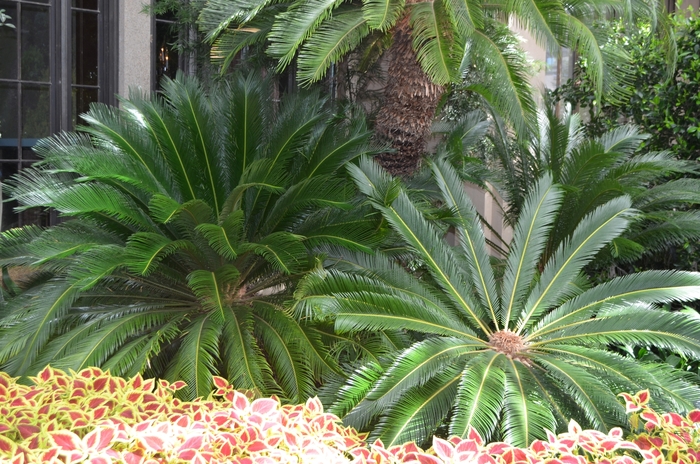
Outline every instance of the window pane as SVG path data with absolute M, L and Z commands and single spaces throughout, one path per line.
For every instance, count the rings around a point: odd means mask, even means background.
M 17 160 L 18 158 L 17 150 L 16 145 L 16 139 L 8 139 L 2 138 L 0 141 L 0 160 L 6 161 L 11 160 Z
M 98 17 L 97 13 L 84 12 L 80 11 L 73 11 L 72 40 L 72 64 L 73 84 L 82 85 L 97 85 L 98 81 Z
M 22 87 L 22 139 L 36 139 L 48 136 L 50 135 L 50 86 L 25 84 Z M 32 144 L 32 142 L 23 140 L 22 145 Z
M 0 28 L 0 47 L 2 58 L 0 61 L 0 78 L 17 79 L 17 29 L 4 26 Z M 16 15 L 16 7 L 12 2 L 0 1 L 0 9 L 4 9 L 6 14 L 12 17 L 7 22 L 16 26 L 17 13 Z
M 156 27 L 155 55 L 156 83 L 156 90 L 161 88 L 160 80 L 165 76 L 170 78 L 174 78 L 178 69 L 179 61 L 179 57 L 178 52 L 174 49 L 173 45 L 177 40 L 177 35 L 174 31 L 173 24 L 168 22 L 156 21 Z
M 72 103 L 72 120 L 74 129 L 79 124 L 85 123 L 79 119 L 80 115 L 88 111 L 90 103 L 98 101 L 98 88 L 73 88 Z
M 26 146 L 22 148 L 22 160 L 25 161 L 32 161 L 32 162 L 40 159 L 36 152 L 30 147 Z
M 14 213 L 13 209 L 17 206 L 17 202 L 13 201 L 11 202 L 4 202 L 1 204 L 2 208 L 2 215 L 0 216 L 1 226 L 1 230 L 6 230 L 19 226 L 18 215 Z M 0 182 L 4 183 L 13 175 L 17 173 L 17 163 L 0 163 Z M 7 191 L 4 187 L 1 193 L 3 201 L 9 196 Z
M 0 106 L 0 133 L 3 138 L 17 139 L 18 137 L 17 112 L 18 108 L 17 85 L 13 83 L 0 83 L 0 102 L 3 102 Z M 14 144 L 16 147 L 16 142 Z
M 22 9 L 21 28 L 22 45 L 21 76 L 22 80 L 30 80 L 46 82 L 50 82 L 50 51 L 49 28 L 49 7 L 34 6 L 25 4 Z
M 98 8 L 98 0 L 73 0 L 72 3 L 73 7 L 86 9 L 97 10 Z

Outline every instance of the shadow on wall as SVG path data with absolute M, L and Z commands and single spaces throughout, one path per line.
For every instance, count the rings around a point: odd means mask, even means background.
M 465 189 L 475 207 L 487 225 L 484 229 L 485 237 L 489 246 L 489 251 L 492 256 L 499 257 L 503 257 L 512 239 L 513 232 L 511 227 L 505 223 L 504 219 L 503 210 L 506 206 L 504 201 L 498 193 L 495 188 L 487 184 L 489 190 L 485 190 L 471 183 L 465 182 Z M 446 237 L 449 244 L 453 246 L 457 245 L 458 239 L 453 229 L 449 229 Z

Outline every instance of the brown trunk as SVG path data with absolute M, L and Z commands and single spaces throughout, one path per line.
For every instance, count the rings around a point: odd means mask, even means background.
M 397 23 L 394 29 L 392 46 L 389 50 L 388 77 L 384 93 L 385 102 L 377 115 L 375 129 L 379 136 L 390 143 L 395 152 L 377 156 L 378 162 L 393 175 L 402 176 L 410 176 L 418 169 L 422 157 L 425 152 L 425 143 L 430 133 L 430 128 L 443 88 L 432 83 L 420 66 L 413 48 L 408 17 L 407 15 Z

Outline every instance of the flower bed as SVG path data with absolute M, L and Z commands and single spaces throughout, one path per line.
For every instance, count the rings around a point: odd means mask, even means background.
M 424 451 L 412 443 L 387 449 L 381 442 L 367 443 L 364 435 L 341 425 L 337 417 L 324 412 L 319 399 L 311 399 L 302 405 L 282 406 L 276 398 L 251 399 L 243 393 L 235 390 L 224 379 L 216 378 L 216 390 L 210 398 L 184 403 L 172 395 L 185 383 L 148 380 L 138 376 L 126 381 L 93 367 L 71 375 L 48 368 L 32 379 L 34 386 L 22 385 L 0 372 L 0 461 L 16 463 L 55 463 L 86 462 L 98 464 L 115 463 L 227 463 L 248 464 L 289 463 L 426 463 L 435 464 L 458 463 L 496 464 L 507 463 L 578 464 L 592 463 L 631 464 L 693 463 L 700 462 L 700 411 L 693 411 L 686 418 L 675 413 L 659 414 L 647 407 L 648 392 L 624 396 L 633 423 L 643 424 L 643 432 L 625 440 L 621 429 L 613 429 L 608 434 L 582 429 L 573 421 L 566 432 L 533 442 L 529 448 L 516 448 L 504 443 L 485 443 L 473 429 L 468 438 L 434 439 L 432 448 Z

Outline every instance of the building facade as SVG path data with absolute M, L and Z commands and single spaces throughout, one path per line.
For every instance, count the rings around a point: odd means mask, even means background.
M 131 87 L 147 91 L 154 90 L 159 76 L 174 75 L 179 63 L 167 37 L 171 32 L 160 18 L 156 19 L 145 12 L 143 0 L 0 0 L 0 8 L 9 18 L 0 30 L 0 183 L 38 160 L 32 148 L 38 139 L 58 132 L 74 130 L 81 123 L 80 115 L 88 110 L 91 102 L 117 103 L 116 95 L 127 95 Z M 13 212 L 13 203 L 4 203 L 0 214 L 2 231 L 29 223 L 48 224 L 52 219 L 48 213 L 40 211 Z

